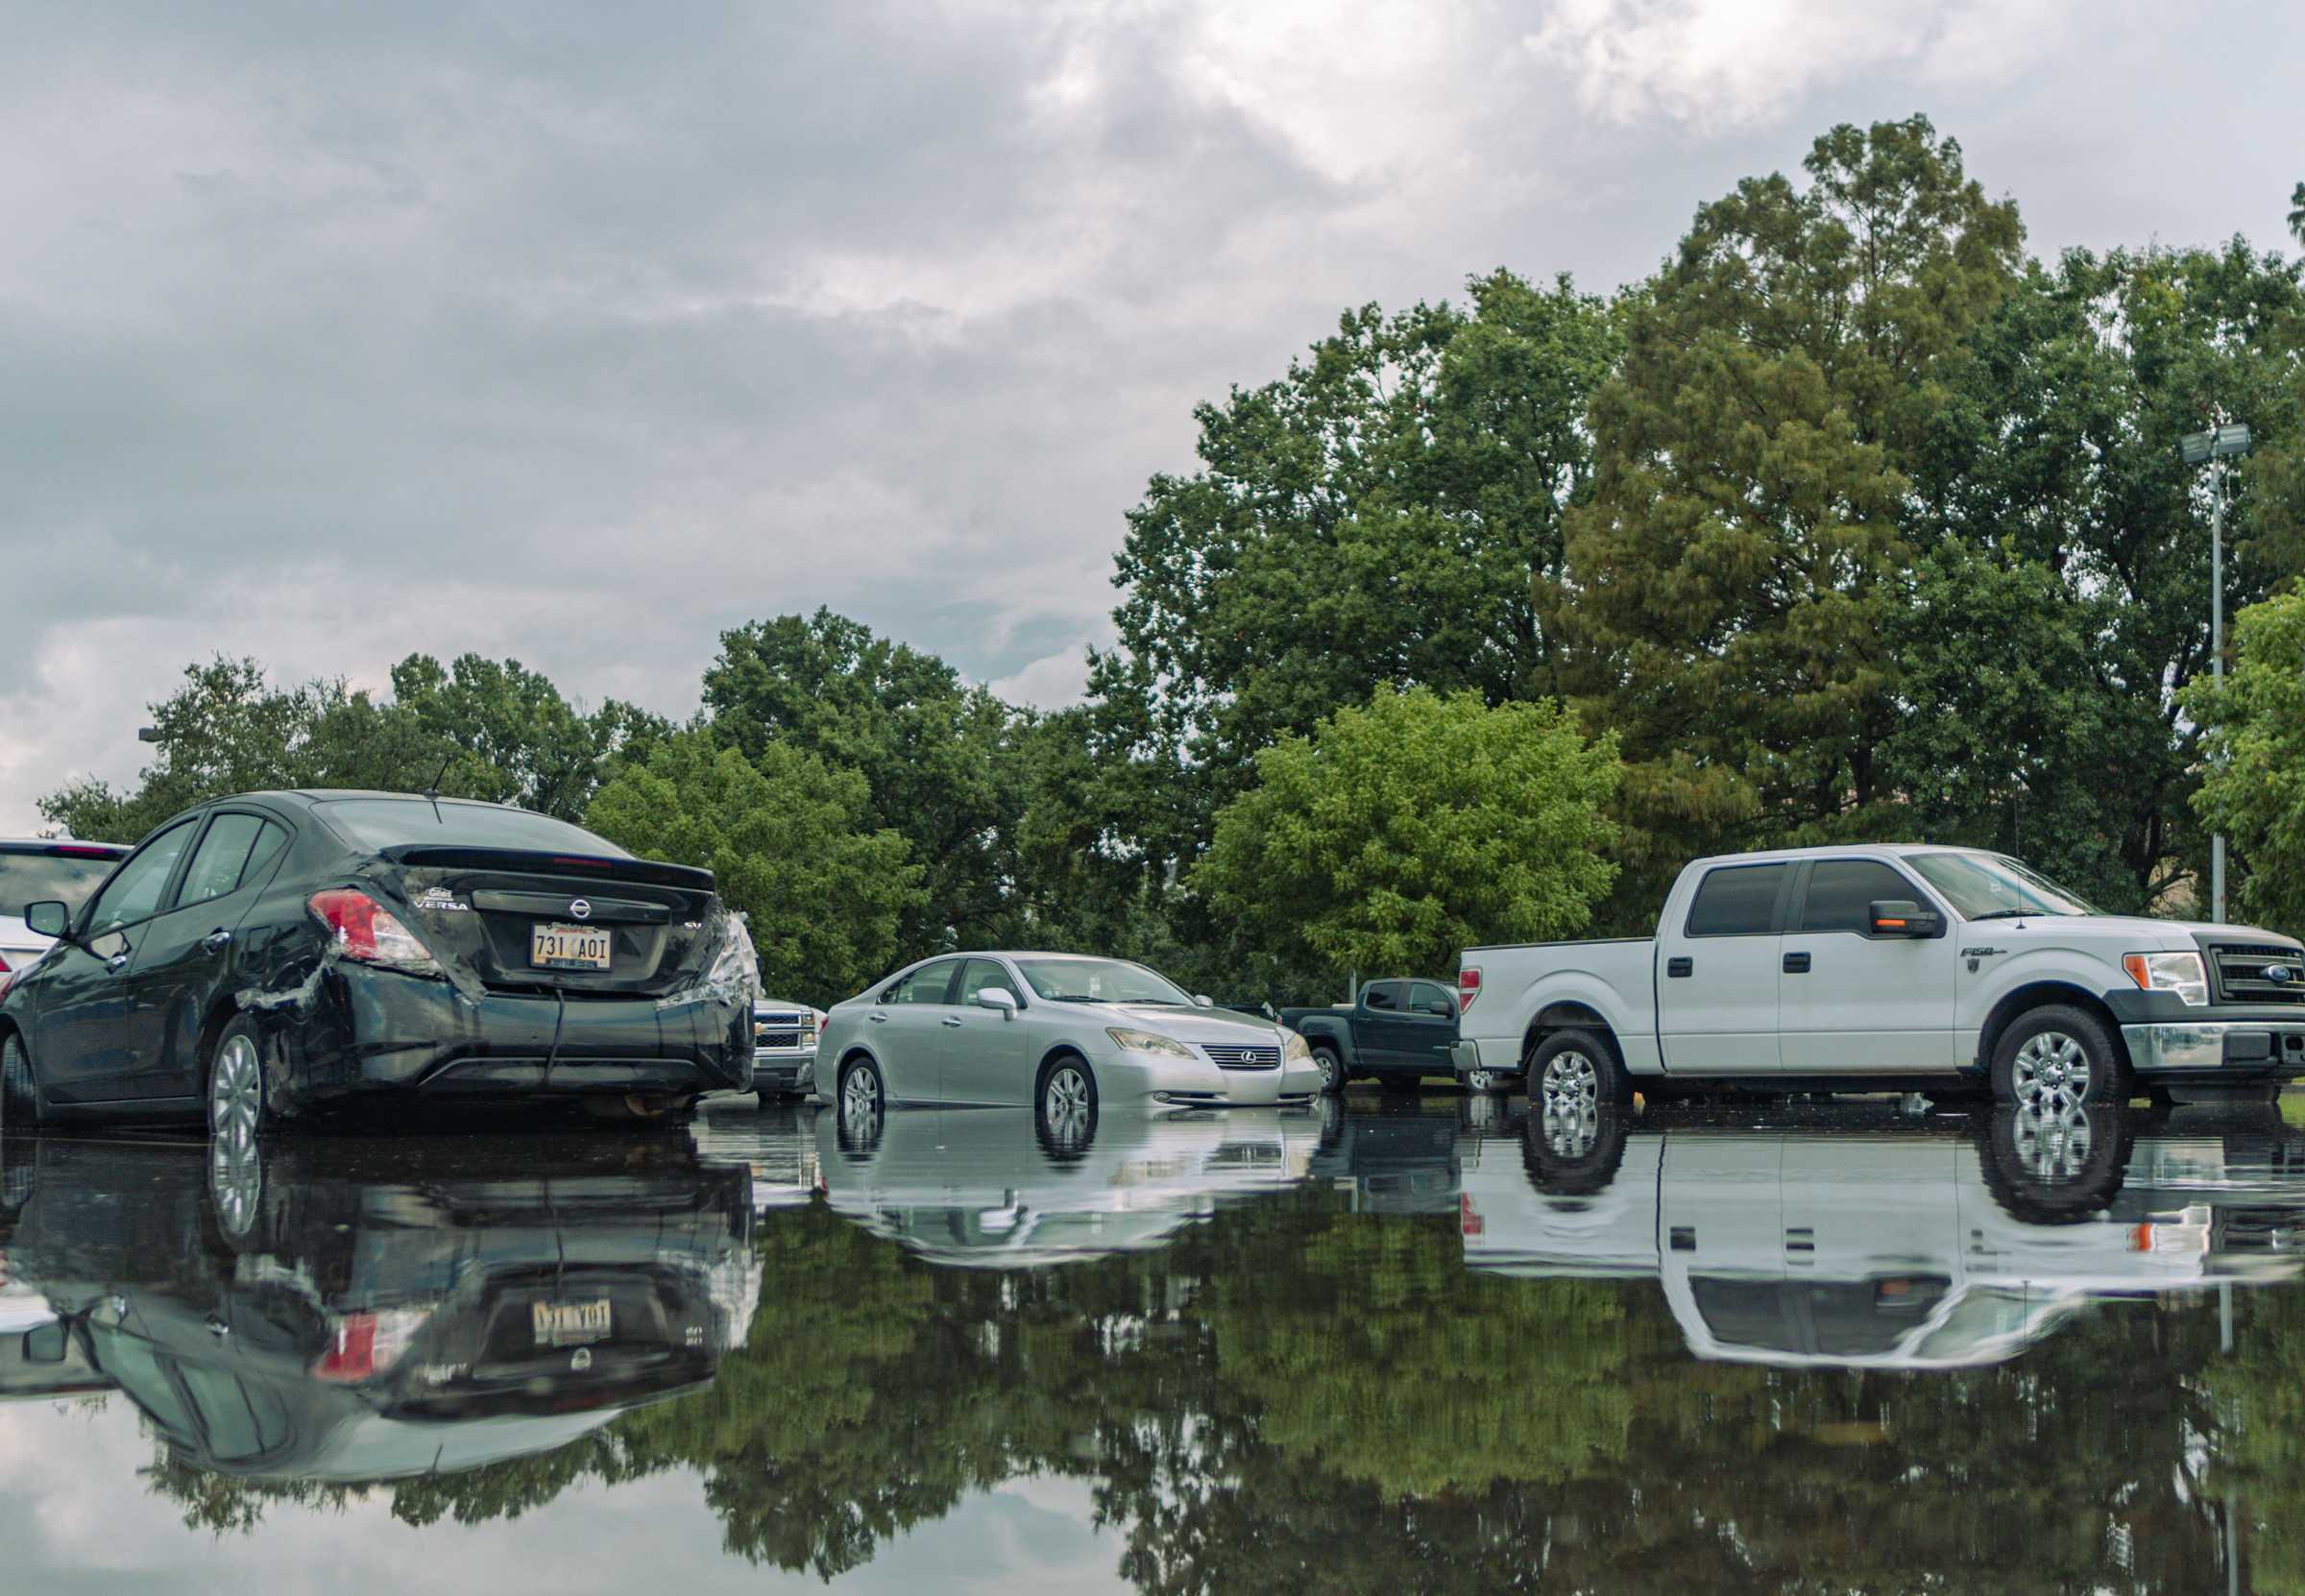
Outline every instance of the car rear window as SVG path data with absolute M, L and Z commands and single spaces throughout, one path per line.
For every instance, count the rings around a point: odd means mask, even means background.
M 0 852 L 0 914 L 21 917 L 27 904 L 61 900 L 75 914 L 118 862 L 117 857 L 87 857 L 51 854 Z
M 1688 915 L 1685 933 L 1690 936 L 1715 936 L 1767 934 L 1774 931 L 1776 901 L 1789 866 L 1783 862 L 1758 865 L 1722 867 L 1711 870 L 1701 883 Z
M 577 826 L 534 811 L 445 800 L 437 805 L 421 798 L 365 798 L 328 801 L 318 806 L 328 824 L 354 844 L 374 850 L 415 844 L 515 849 L 616 858 L 629 858 L 625 850 Z

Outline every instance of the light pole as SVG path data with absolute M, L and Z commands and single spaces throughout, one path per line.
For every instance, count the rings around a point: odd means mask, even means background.
M 2225 460 L 2247 453 L 2251 446 L 2251 435 L 2246 423 L 2230 423 L 2182 437 L 2181 455 L 2189 466 L 2211 466 L 2212 506 L 2212 593 L 2211 602 L 2213 680 L 2220 689 L 2223 675 L 2222 647 L 2222 568 L 2221 534 Z M 2222 924 L 2225 920 L 2225 841 L 2221 831 L 2212 836 L 2212 922 Z

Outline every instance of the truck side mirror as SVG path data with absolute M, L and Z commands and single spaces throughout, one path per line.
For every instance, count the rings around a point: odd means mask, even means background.
M 1425 1011 L 1436 1016 L 1447 1017 L 1455 1013 L 1452 1005 L 1444 1000 L 1436 1000 L 1424 1005 Z
M 29 931 L 36 934 L 53 939 L 64 939 L 68 932 L 69 911 L 63 901 L 36 901 L 26 905 L 22 916 Z
M 1869 918 L 1873 935 L 1877 937 L 1925 939 L 1940 936 L 1944 929 L 1941 914 L 1911 900 L 1878 900 L 1869 905 Z

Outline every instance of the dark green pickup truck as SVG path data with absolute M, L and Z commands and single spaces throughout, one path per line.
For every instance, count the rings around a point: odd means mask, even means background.
M 1324 1076 L 1324 1089 L 1334 1093 L 1355 1078 L 1374 1078 L 1389 1090 L 1414 1090 L 1423 1076 L 1451 1075 L 1450 1049 L 1459 1036 L 1459 1014 L 1455 992 L 1439 980 L 1408 979 L 1372 981 L 1362 987 L 1357 1002 L 1348 1005 L 1279 1009 L 1278 1022 L 1305 1037 Z

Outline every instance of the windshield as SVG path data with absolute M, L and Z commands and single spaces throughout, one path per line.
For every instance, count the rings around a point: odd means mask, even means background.
M 2014 917 L 2026 914 L 2059 916 L 2093 915 L 2099 911 L 2017 860 L 2002 856 L 1961 853 L 1908 855 L 1905 860 L 1967 920 Z
M 1189 1005 L 1192 1001 L 1180 988 L 1143 966 L 1118 960 L 1066 957 L 1015 960 L 1017 967 L 1036 996 L 1046 1001 L 1060 1002 Z
M 42 854 L 0 853 L 0 915 L 21 917 L 28 904 L 61 899 L 75 914 L 117 864 L 117 857 L 87 857 Z
M 444 800 L 437 805 L 421 798 L 379 798 L 330 801 L 322 806 L 326 820 L 341 834 L 357 844 L 375 850 L 409 844 L 438 844 L 564 853 L 609 858 L 628 858 L 624 850 L 589 832 L 549 816 L 522 810 Z

